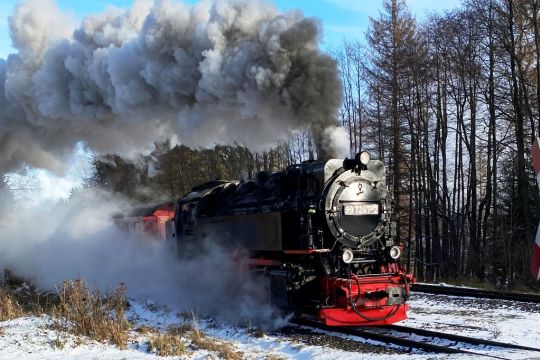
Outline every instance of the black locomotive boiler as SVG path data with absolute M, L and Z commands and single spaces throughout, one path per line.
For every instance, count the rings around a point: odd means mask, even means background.
M 198 186 L 177 202 L 175 218 L 177 248 L 182 257 L 198 251 L 204 246 L 218 243 L 222 247 L 246 253 L 252 267 L 267 276 L 272 302 L 276 305 L 316 319 L 328 325 L 337 326 L 376 325 L 388 324 L 405 319 L 408 308 L 409 285 L 414 277 L 404 271 L 398 261 L 402 251 L 400 245 L 395 243 L 395 223 L 392 219 L 393 205 L 391 196 L 386 185 L 386 170 L 382 161 L 370 159 L 368 152 L 361 152 L 353 159 L 333 159 L 326 161 L 313 161 L 291 166 L 282 171 L 257 173 L 252 181 L 213 181 Z

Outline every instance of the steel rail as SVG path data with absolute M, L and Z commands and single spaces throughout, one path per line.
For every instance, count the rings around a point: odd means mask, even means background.
M 439 345 L 423 341 L 414 340 L 384 333 L 373 331 L 368 328 L 329 327 L 317 322 L 304 319 L 296 319 L 291 322 L 295 324 L 337 333 L 356 336 L 385 343 L 413 349 L 418 349 L 433 353 L 459 354 L 457 353 L 501 359 L 508 359 L 503 357 L 490 354 L 482 353 L 443 345 Z M 432 331 L 429 336 L 475 345 L 485 345 L 532 351 L 540 351 L 540 349 L 527 347 L 519 345 L 496 342 L 480 339 L 461 336 L 459 340 L 453 339 L 445 334 Z M 394 325 L 388 326 L 376 327 L 373 329 L 389 329 L 404 333 L 423 329 L 417 329 L 405 327 L 393 329 Z M 418 333 L 414 331 L 416 335 L 423 335 Z
M 507 292 L 491 290 L 477 289 L 443 286 L 438 285 L 414 284 L 410 286 L 412 292 L 418 292 L 436 294 L 482 298 L 506 300 L 523 302 L 540 303 L 540 294 L 533 294 L 514 292 Z
M 475 345 L 482 345 L 521 350 L 540 352 L 540 348 L 536 348 L 517 344 L 507 343 L 496 341 L 476 338 L 460 335 L 446 333 L 430 330 L 422 329 L 399 325 L 391 325 L 379 327 L 403 333 L 410 333 L 422 336 L 442 338 L 448 340 L 467 343 Z

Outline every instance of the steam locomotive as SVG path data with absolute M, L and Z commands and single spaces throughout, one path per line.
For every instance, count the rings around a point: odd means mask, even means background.
M 402 252 L 400 245 L 394 243 L 396 226 L 392 219 L 393 201 L 386 185 L 386 169 L 381 161 L 371 159 L 369 153 L 361 152 L 353 159 L 304 162 L 276 172 L 260 172 L 250 181 L 212 181 L 198 186 L 177 202 L 174 217 L 169 216 L 167 239 L 173 238 L 180 257 L 190 256 L 213 244 L 232 251 L 242 250 L 248 258 L 251 269 L 264 275 L 268 282 L 271 301 L 274 305 L 333 326 L 386 325 L 405 319 L 408 308 L 409 285 L 414 281 L 413 276 L 405 272 L 398 260 Z

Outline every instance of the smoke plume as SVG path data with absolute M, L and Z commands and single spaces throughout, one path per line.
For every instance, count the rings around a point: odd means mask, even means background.
M 146 150 L 156 141 L 177 138 L 184 144 L 198 147 L 238 141 L 257 151 L 287 137 L 293 130 L 310 128 L 322 149 L 326 129 L 333 124 L 341 99 L 341 86 L 335 61 L 318 48 L 322 27 L 316 19 L 306 18 L 299 12 L 280 13 L 269 3 L 257 1 L 205 1 L 192 6 L 170 0 L 152 1 L 136 0 L 130 9 L 109 8 L 103 13 L 86 17 L 78 26 L 59 10 L 52 0 L 28 0 L 21 3 L 9 19 L 12 40 L 17 52 L 0 62 L 0 172 L 12 170 L 23 164 L 54 170 L 62 169 L 64 159 L 78 141 L 83 140 L 97 153 L 111 152 L 127 156 Z

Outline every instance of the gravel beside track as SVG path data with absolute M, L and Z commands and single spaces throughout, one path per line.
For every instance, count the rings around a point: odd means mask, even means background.
M 330 333 L 337 333 L 354 336 L 375 341 L 384 344 L 391 344 L 393 350 L 411 351 L 416 349 L 431 353 L 448 354 L 463 354 L 500 359 L 507 359 L 505 357 L 493 354 L 491 350 L 495 351 L 504 349 L 521 350 L 536 352 L 540 355 L 540 348 L 536 348 L 471 337 L 456 335 L 410 327 L 397 325 L 378 327 L 355 328 L 341 327 L 328 327 L 316 322 L 300 319 L 293 322 L 296 324 L 305 327 L 317 329 Z

